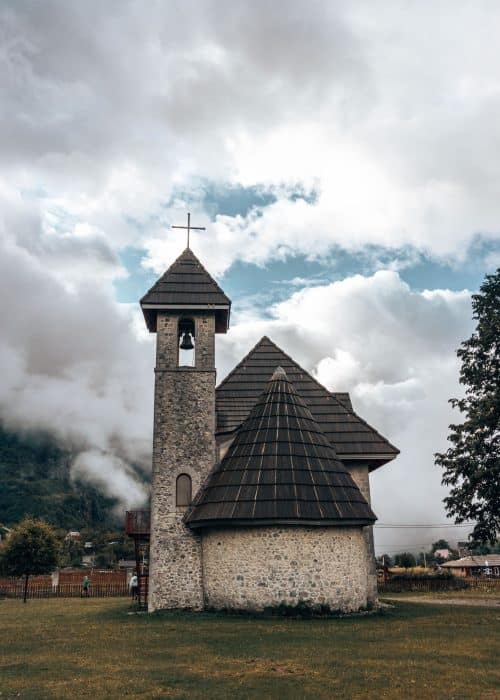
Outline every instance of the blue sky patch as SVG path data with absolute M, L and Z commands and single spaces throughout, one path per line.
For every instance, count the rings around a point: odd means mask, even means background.
M 303 287 L 334 282 L 356 274 L 370 275 L 379 269 L 395 269 L 413 290 L 444 288 L 456 291 L 464 289 L 477 290 L 487 271 L 487 256 L 500 251 L 499 244 L 477 236 L 463 262 L 436 259 L 409 247 L 396 250 L 366 245 L 362 250 L 349 252 L 339 247 L 332 249 L 330 255 L 317 260 L 311 260 L 302 255 L 289 256 L 284 260 L 274 260 L 263 266 L 236 261 L 219 281 L 236 306 L 252 304 L 263 313 L 273 303 L 289 297 L 294 291 Z M 192 203 L 192 208 L 202 208 L 214 220 L 216 215 L 245 216 L 254 208 L 262 208 L 276 201 L 276 189 L 260 186 L 246 187 L 206 181 L 200 181 L 192 190 L 175 192 L 169 205 L 175 200 L 183 199 Z M 156 280 L 157 274 L 140 266 L 146 251 L 136 247 L 126 247 L 121 254 L 121 262 L 129 273 L 129 277 L 115 281 L 117 299 L 123 302 L 134 302 L 141 298 Z M 291 199 L 303 198 L 313 203 L 318 193 L 306 190 L 298 184 L 287 193 Z

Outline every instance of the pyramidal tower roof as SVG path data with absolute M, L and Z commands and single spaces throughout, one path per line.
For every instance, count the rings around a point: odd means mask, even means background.
M 326 525 L 366 525 L 374 522 L 376 517 L 349 473 L 338 459 L 332 446 L 282 368 L 278 367 L 274 372 L 267 386 L 241 427 L 226 455 L 210 475 L 206 483 L 197 496 L 185 522 L 193 528 L 227 525 L 287 524 Z
M 204 310 L 214 310 L 216 318 L 216 332 L 226 332 L 229 324 L 231 301 L 203 266 L 190 248 L 186 248 L 162 276 L 154 284 L 140 301 L 148 329 L 152 332 L 156 332 L 156 318 L 159 310 L 195 311 Z

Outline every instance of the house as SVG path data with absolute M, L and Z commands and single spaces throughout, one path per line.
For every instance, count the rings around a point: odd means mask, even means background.
M 500 578 L 500 554 L 488 554 L 486 555 L 469 556 L 456 560 L 447 562 L 442 564 L 442 568 L 449 570 L 455 575 L 463 577 L 486 576 L 496 578 Z
M 122 570 L 126 570 L 129 574 L 136 570 L 136 563 L 135 559 L 120 559 L 118 562 L 118 569 Z
M 65 537 L 65 541 L 80 541 L 81 537 L 81 535 L 79 531 L 68 531 L 68 532 Z
M 463 557 L 467 556 L 471 554 L 471 543 L 466 541 L 458 541 L 457 546 L 459 557 Z
M 439 559 L 446 560 L 450 558 L 451 554 L 450 550 L 447 548 L 444 548 L 440 549 L 436 549 L 434 553 L 434 556 Z

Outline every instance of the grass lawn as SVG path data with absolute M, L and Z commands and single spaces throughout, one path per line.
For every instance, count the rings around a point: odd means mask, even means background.
M 468 599 L 477 600 L 498 601 L 500 604 L 500 587 L 488 589 L 470 589 L 430 592 L 422 591 L 390 592 L 380 594 L 381 599 L 388 598 L 395 598 L 399 597 L 403 598 L 409 596 L 417 596 L 423 598 L 441 599 L 444 600 L 452 598 L 454 599 L 458 598 L 466 600 Z
M 346 699 L 377 698 L 498 698 L 500 645 L 500 612 L 482 608 L 457 608 L 398 602 L 395 608 L 373 616 L 340 619 L 296 620 L 257 619 L 206 614 L 173 613 L 129 615 L 129 602 L 124 599 L 56 599 L 28 601 L 26 605 L 16 600 L 0 600 L 0 698 L 114 698 L 129 697 L 142 698 L 337 698 Z

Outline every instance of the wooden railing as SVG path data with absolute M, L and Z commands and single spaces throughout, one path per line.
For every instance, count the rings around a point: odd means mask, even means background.
M 150 510 L 134 510 L 132 511 L 126 511 L 125 528 L 126 534 L 131 536 L 136 535 L 150 535 Z

